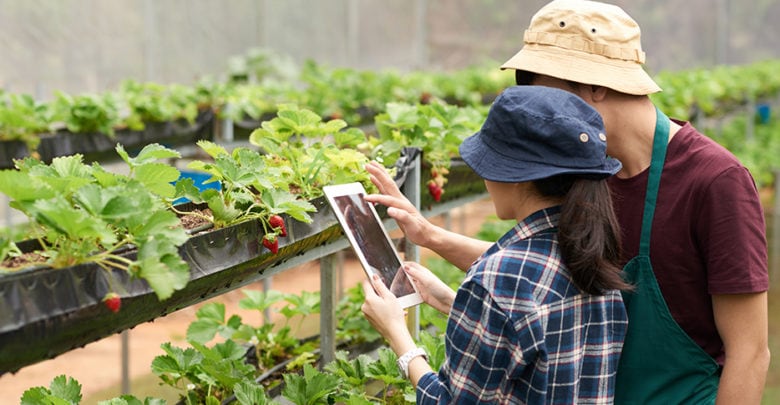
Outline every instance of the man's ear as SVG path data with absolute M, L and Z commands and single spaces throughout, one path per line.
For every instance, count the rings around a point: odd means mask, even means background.
M 589 86 L 590 92 L 589 90 L 591 99 L 595 102 L 599 102 L 604 100 L 607 96 L 609 90 L 607 87 L 594 85 Z

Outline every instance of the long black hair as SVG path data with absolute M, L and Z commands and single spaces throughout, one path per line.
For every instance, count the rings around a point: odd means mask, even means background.
M 534 186 L 543 196 L 554 197 L 563 197 L 563 201 L 558 228 L 558 238 L 563 260 L 570 272 L 575 285 L 587 294 L 602 295 L 608 290 L 630 290 L 631 286 L 623 280 L 621 264 L 621 243 L 620 230 L 613 207 L 611 196 L 606 179 L 594 179 L 568 175 L 559 175 L 548 178 L 534 181 Z

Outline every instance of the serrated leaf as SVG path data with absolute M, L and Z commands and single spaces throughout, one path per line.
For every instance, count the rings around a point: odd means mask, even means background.
M 146 163 L 135 167 L 134 178 L 141 182 L 150 192 L 166 198 L 173 198 L 176 191 L 175 187 L 170 184 L 179 179 L 181 173 L 175 167 L 161 163 Z
M 157 160 L 163 159 L 180 158 L 181 154 L 177 151 L 168 148 L 156 143 L 146 145 L 141 151 L 140 151 L 136 157 L 131 160 L 135 166 L 151 163 Z
M 198 140 L 197 145 L 206 153 L 213 158 L 224 155 L 228 155 L 227 150 L 223 147 L 213 142 L 205 140 Z
M 66 405 L 72 405 L 69 403 L 61 399 L 52 398 L 49 390 L 44 387 L 33 387 L 25 391 L 20 399 L 20 405 L 57 405 L 61 404 Z
M 256 383 L 248 381 L 243 381 L 236 384 L 233 388 L 236 399 L 241 405 L 266 405 L 275 404 L 275 402 L 270 400 L 266 395 L 264 387 Z
M 270 213 L 275 214 L 280 214 L 285 213 L 299 221 L 309 223 L 312 219 L 305 213 L 316 211 L 316 207 L 307 201 L 297 199 L 296 195 L 284 190 L 271 189 L 262 191 L 262 201 L 269 209 Z
M 175 184 L 175 191 L 174 198 L 185 198 L 195 204 L 199 204 L 204 202 L 201 196 L 201 192 L 194 184 L 194 180 L 191 178 L 186 178 L 182 177 Z
M 81 385 L 78 381 L 71 377 L 67 377 L 64 375 L 59 375 L 52 380 L 50 384 L 50 390 L 52 395 L 70 402 L 71 403 L 76 404 L 80 403 L 82 398 L 81 391 Z
M 246 297 L 241 299 L 238 306 L 242 309 L 264 311 L 272 305 L 280 301 L 286 297 L 282 292 L 275 290 L 270 290 L 266 292 L 255 290 L 248 290 L 242 290 Z
M 178 347 L 172 346 L 170 342 L 165 342 L 160 346 L 166 354 L 158 356 L 154 359 L 151 366 L 152 370 L 156 374 L 172 374 L 177 377 L 183 376 L 192 372 L 203 360 L 203 355 L 192 348 L 182 349 Z
M 333 136 L 335 145 L 340 148 L 354 148 L 363 143 L 367 141 L 367 137 L 363 131 L 357 128 L 348 128 L 347 130 L 340 132 L 335 132 Z
M 20 202 L 29 201 L 35 201 L 41 199 L 47 199 L 56 195 L 56 192 L 46 184 L 33 177 L 28 173 L 12 170 L 2 170 L 0 173 L 0 191 L 12 199 Z
M 171 245 L 169 241 L 156 238 L 145 241 L 139 245 L 137 262 L 133 266 L 134 273 L 146 281 L 161 301 L 170 297 L 174 291 L 182 289 L 189 282 L 190 274 L 188 264 L 181 259 L 175 246 Z
M 340 381 L 338 377 L 334 375 L 320 372 L 307 363 L 304 367 L 303 376 L 295 374 L 285 374 L 283 377 L 286 384 L 282 392 L 285 397 L 298 405 L 329 404 L 328 397 L 337 391 Z
M 180 219 L 172 211 L 164 210 L 150 211 L 151 209 L 147 207 L 146 214 L 146 218 L 136 216 L 133 222 L 127 226 L 137 238 L 140 239 L 139 243 L 150 238 L 156 238 L 165 241 L 166 245 L 172 246 L 165 251 L 172 253 L 176 251 L 175 248 L 185 243 L 189 237 L 184 229 L 182 228 Z M 144 221 L 139 223 L 138 219 Z
M 99 240 L 104 244 L 112 244 L 117 241 L 116 237 L 105 222 L 96 217 L 90 216 L 83 210 L 72 207 L 62 198 L 52 198 L 54 199 L 36 201 L 33 205 L 35 211 L 34 215 L 37 221 L 65 235 L 74 240 Z

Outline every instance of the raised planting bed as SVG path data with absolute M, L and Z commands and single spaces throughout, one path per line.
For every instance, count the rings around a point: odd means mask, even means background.
M 41 160 L 48 163 L 55 157 L 77 154 L 83 155 L 86 161 L 113 160 L 117 157 L 115 150 L 117 144 L 123 145 L 128 152 L 133 154 L 148 144 L 156 143 L 169 147 L 194 144 L 198 140 L 212 138 L 214 119 L 214 114 L 212 110 L 202 110 L 198 115 L 193 123 L 183 120 L 147 123 L 145 129 L 138 131 L 127 129 L 117 130 L 113 136 L 101 133 L 73 133 L 65 130 L 52 133 L 40 134 L 40 143 L 35 152 Z M 23 141 L 5 141 L 0 143 L 0 170 L 14 167 L 13 160 L 30 156 L 31 152 Z
M 145 281 L 132 278 L 124 271 L 104 269 L 96 265 L 84 264 L 62 269 L 39 267 L 0 274 L 0 373 L 13 372 L 23 367 L 55 356 L 226 292 L 342 249 L 348 245 L 332 211 L 323 197 L 310 201 L 318 210 L 311 214 L 313 221 L 309 224 L 286 218 L 288 236 L 279 238 L 279 251 L 275 255 L 262 246 L 263 228 L 259 221 L 249 221 L 220 229 L 204 229 L 194 233 L 179 249 L 180 256 L 190 267 L 190 279 L 185 288 L 174 292 L 170 298 L 161 302 Z M 432 213 L 426 207 L 446 207 L 484 194 L 484 183 L 466 165 L 456 161 L 452 165 L 446 190 L 440 202 L 431 201 L 424 184 L 420 188 L 423 204 L 423 213 Z M 101 302 L 109 291 L 116 291 L 121 296 L 121 310 L 113 313 Z M 135 252 L 129 248 L 123 255 L 134 259 Z

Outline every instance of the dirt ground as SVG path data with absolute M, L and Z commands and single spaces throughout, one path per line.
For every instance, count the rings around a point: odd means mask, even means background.
M 46 361 L 23 368 L 16 373 L 0 376 L 0 404 L 17 404 L 25 390 L 37 386 L 49 386 L 50 381 L 58 375 L 65 374 L 78 380 L 82 387 L 83 405 L 88 405 L 120 395 L 122 378 L 122 334 L 116 334 Z M 126 332 L 128 344 L 128 373 L 130 377 L 130 393 L 142 399 L 150 393 L 138 391 L 137 380 L 147 378 L 151 373 L 150 363 L 157 356 L 163 354 L 160 345 L 166 342 L 182 347 L 186 344 L 184 339 L 188 325 L 194 320 L 196 311 L 207 302 L 224 302 L 228 316 L 238 313 L 246 323 L 261 325 L 262 319 L 256 311 L 249 312 L 238 308 L 238 303 L 244 296 L 242 289 L 264 289 L 262 281 L 183 309 L 148 323 L 141 324 Z M 455 231 L 471 235 L 475 234 L 486 217 L 494 213 L 492 203 L 487 199 L 462 206 L 451 211 L 448 218 L 441 216 L 431 219 L 435 223 L 446 226 Z M 319 290 L 319 262 L 309 262 L 274 276 L 267 285 L 270 289 L 291 293 Z M 341 286 L 348 288 L 362 281 L 365 277 L 360 265 L 353 260 L 345 260 L 343 268 Z M 433 253 L 423 250 L 422 254 L 425 258 Z

